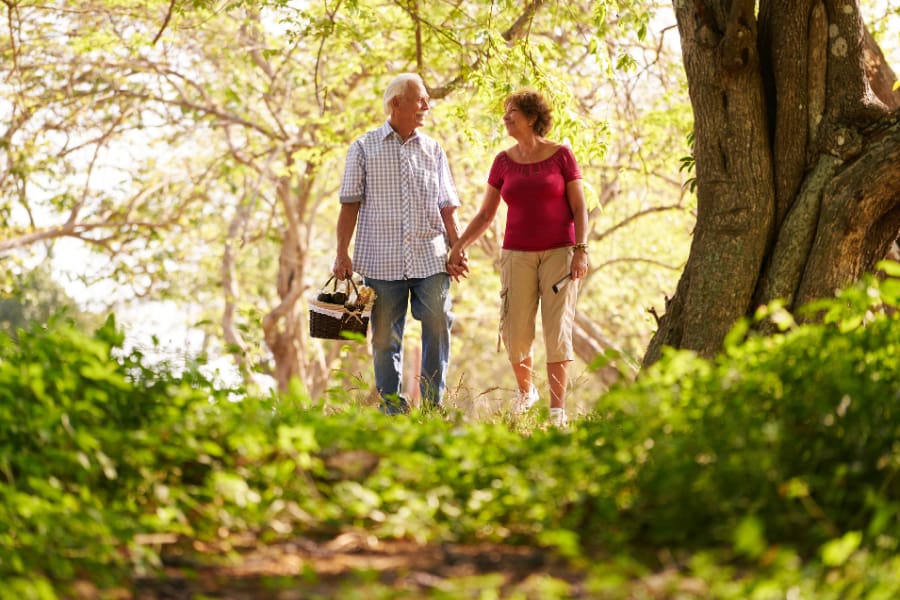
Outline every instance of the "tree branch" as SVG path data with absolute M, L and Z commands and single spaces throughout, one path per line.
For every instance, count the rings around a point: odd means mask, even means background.
M 152 41 L 150 45 L 155 45 L 167 27 L 169 23 L 173 13 L 174 8 L 176 4 L 177 0 L 171 0 L 171 1 L 162 25 L 160 29 Z
M 675 204 L 656 206 L 641 210 L 628 216 L 600 234 L 591 237 L 592 241 L 602 240 L 610 236 L 616 231 L 625 227 L 631 223 L 641 218 L 649 215 L 653 213 L 663 212 L 673 210 L 683 210 L 684 208 L 680 203 Z
M 864 28 L 863 49 L 864 62 L 868 81 L 872 90 L 879 99 L 890 109 L 900 108 L 900 88 L 894 90 L 894 85 L 897 81 L 897 77 L 892 68 L 887 62 L 881 49 L 867 28 Z
M 546 0 L 534 0 L 526 5 L 524 11 L 508 29 L 502 33 L 502 38 L 507 42 L 511 42 L 523 36 L 527 28 L 537 11 L 542 7 Z M 445 97 L 464 82 L 464 74 L 460 73 L 450 81 L 438 87 L 428 87 L 429 95 L 433 98 L 437 99 Z M 491 57 L 490 46 L 488 46 L 486 50 L 468 67 L 467 71 L 474 71 L 485 61 Z
M 829 35 L 827 55 L 827 104 L 825 114 L 828 125 L 858 126 L 877 121 L 887 112 L 887 107 L 874 93 L 866 76 L 864 50 L 864 27 L 858 1 L 850 2 L 843 0 L 824 0 L 828 19 Z
M 316 56 L 314 71 L 314 80 L 315 96 L 320 110 L 324 113 L 327 108 L 326 104 L 327 98 L 321 97 L 321 93 L 319 77 L 321 62 L 324 51 L 325 42 L 329 34 L 324 34 L 319 42 L 319 47 Z M 328 15 L 331 25 L 329 32 L 334 30 L 335 17 L 341 5 L 341 1 L 339 0 L 336 4 L 333 10 L 326 11 Z
M 819 221 L 809 259 L 805 267 L 794 304 L 800 306 L 816 298 L 845 286 L 859 277 L 863 272 L 871 270 L 897 236 L 899 200 L 896 183 L 900 178 L 900 113 L 883 118 L 879 126 L 865 131 L 866 139 L 862 154 L 846 162 L 843 167 L 823 188 Z
M 18 72 L 18 49 L 16 44 L 14 22 L 14 12 L 17 13 L 17 3 L 12 0 L 1 0 L 7 7 L 7 17 L 10 40 L 10 44 L 13 64 L 9 76 L 11 77 L 13 73 Z
M 181 213 L 173 214 L 166 222 L 152 223 L 137 221 L 130 221 L 126 218 L 135 205 L 169 184 L 170 180 L 162 180 L 154 185 L 138 192 L 118 214 L 121 220 L 114 219 L 112 214 L 99 222 L 78 222 L 77 219 L 83 200 L 76 204 L 63 224 L 48 227 L 17 236 L 10 237 L 0 240 L 0 253 L 27 246 L 39 242 L 65 237 L 71 237 L 83 240 L 90 243 L 104 245 L 104 239 L 90 239 L 83 235 L 88 232 L 104 229 L 119 229 L 131 227 L 146 228 L 160 227 L 166 224 L 176 222 Z M 111 240 L 115 236 L 107 236 L 106 241 Z

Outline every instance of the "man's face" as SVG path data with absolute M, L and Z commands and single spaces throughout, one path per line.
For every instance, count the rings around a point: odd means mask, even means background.
M 427 92 L 421 84 L 417 83 L 411 83 L 407 87 L 405 92 L 400 96 L 394 99 L 394 109 L 392 115 L 392 120 L 397 126 L 414 129 L 423 125 L 425 116 L 429 110 L 429 97 Z

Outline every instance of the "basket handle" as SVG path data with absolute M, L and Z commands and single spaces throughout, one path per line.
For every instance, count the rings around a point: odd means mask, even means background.
M 352 275 L 346 279 L 342 280 L 336 279 L 335 275 L 332 274 L 320 289 L 323 290 L 328 287 L 329 283 L 332 283 L 332 291 L 336 292 L 338 288 L 338 282 L 349 281 L 350 286 L 352 286 L 354 295 L 358 298 L 358 290 L 357 286 L 353 280 Z M 348 298 L 349 296 L 349 287 L 348 290 Z
M 352 276 L 351 276 L 347 278 L 347 282 L 348 280 L 353 289 L 354 296 L 358 297 L 358 289 L 354 281 L 353 280 Z M 348 292 L 348 296 L 349 298 L 349 294 Z
M 329 284 L 333 282 L 332 287 L 332 292 L 337 291 L 337 280 L 335 280 L 335 276 L 332 274 L 320 288 L 323 292 L 327 288 Z

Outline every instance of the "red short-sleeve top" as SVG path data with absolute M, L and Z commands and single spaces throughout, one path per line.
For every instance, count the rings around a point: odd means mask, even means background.
M 529 251 L 541 251 L 575 244 L 574 220 L 566 195 L 566 186 L 570 181 L 581 178 L 580 170 L 571 149 L 566 146 L 561 146 L 554 154 L 542 161 L 526 164 L 514 162 L 504 150 L 495 157 L 488 178 L 488 184 L 498 189 L 507 206 L 507 218 L 503 244 L 503 249 Z

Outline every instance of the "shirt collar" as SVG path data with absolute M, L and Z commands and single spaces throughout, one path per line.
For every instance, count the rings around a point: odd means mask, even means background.
M 403 143 L 399 136 L 390 124 L 389 120 L 386 120 L 384 124 L 379 131 L 380 131 L 381 139 L 387 139 L 392 134 L 396 135 L 398 139 Z M 407 142 L 418 138 L 419 136 L 418 130 L 414 130 L 410 136 L 406 141 Z

